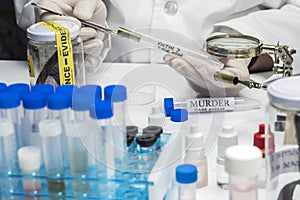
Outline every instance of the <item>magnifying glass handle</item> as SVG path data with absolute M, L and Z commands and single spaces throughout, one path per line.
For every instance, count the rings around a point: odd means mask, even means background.
M 266 89 L 267 87 L 268 86 L 252 81 L 245 81 L 239 80 L 239 78 L 234 76 L 223 73 L 219 71 L 217 71 L 216 73 L 215 71 L 214 78 L 216 81 L 219 81 L 233 84 L 234 85 L 240 84 L 244 85 L 249 88 L 252 89 L 250 88 L 262 89 Z

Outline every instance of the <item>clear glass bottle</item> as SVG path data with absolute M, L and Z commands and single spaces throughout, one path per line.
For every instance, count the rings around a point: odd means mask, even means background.
M 297 199 L 300 197 L 294 195 L 297 193 L 294 186 L 299 185 L 300 169 L 299 160 L 300 126 L 300 89 L 299 87 L 300 79 L 300 76 L 288 77 L 277 80 L 268 85 L 267 92 L 269 101 L 266 107 L 266 113 L 265 136 L 266 140 L 265 145 L 265 151 L 270 153 L 265 153 L 266 161 L 267 178 L 266 183 L 266 199 L 273 199 L 286 200 Z M 270 133 L 274 133 L 274 138 L 270 137 Z M 275 142 L 275 150 L 274 147 L 273 139 Z
M 208 175 L 207 158 L 205 154 L 204 140 L 203 136 L 204 137 L 202 133 L 198 131 L 198 128 L 196 124 L 192 124 L 190 128 L 190 132 L 185 136 L 185 155 L 183 159 L 183 162 L 187 164 L 192 164 L 196 166 L 197 168 L 198 173 L 198 177 L 196 185 L 197 188 L 201 188 L 207 186 L 208 182 Z
M 230 200 L 258 200 L 258 175 L 261 168 L 262 157 L 262 153 L 260 149 L 254 146 L 250 145 L 234 145 L 227 148 L 225 152 L 225 169 L 229 176 L 229 188 Z
M 195 165 L 189 164 L 182 164 L 176 167 L 176 181 L 178 184 L 178 200 L 196 200 L 196 190 L 197 172 L 197 168 Z
M 67 34 L 63 33 L 59 38 L 61 42 L 58 46 L 55 32 L 47 28 L 39 22 L 30 26 L 27 30 L 28 45 L 27 49 L 27 53 L 29 68 L 30 84 L 33 85 L 43 83 L 49 83 L 55 86 L 59 85 L 70 84 L 82 85 L 85 84 L 85 76 L 83 52 L 83 46 L 81 38 L 79 37 L 80 27 L 75 23 L 68 21 L 53 21 L 69 30 L 70 45 Z M 61 76 L 59 74 L 59 56 L 68 62 L 60 66 L 63 72 L 64 81 L 61 80 Z M 74 74 L 74 81 L 69 81 L 70 75 Z M 75 70 L 72 73 L 71 69 Z M 62 48 L 59 48 L 60 44 Z M 45 22 L 49 23 L 50 21 Z

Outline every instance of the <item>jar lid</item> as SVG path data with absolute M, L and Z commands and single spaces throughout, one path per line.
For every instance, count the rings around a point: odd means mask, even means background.
M 235 145 L 227 148 L 225 152 L 225 169 L 228 173 L 233 175 L 245 177 L 248 176 L 254 176 L 258 175 L 259 171 L 261 170 L 262 154 L 261 150 L 257 147 L 250 145 Z
M 27 28 L 27 36 L 30 40 L 31 39 L 38 41 L 54 41 L 56 40 L 54 32 L 48 29 L 39 23 L 36 23 Z M 78 36 L 80 32 L 80 27 L 76 24 L 74 22 L 57 20 L 55 22 L 69 29 L 70 33 L 70 37 L 73 38 Z
M 286 110 L 300 110 L 300 89 L 299 85 L 300 81 L 300 77 L 298 76 L 294 76 L 296 77 L 288 77 L 277 80 L 268 85 L 268 86 L 267 90 L 269 99 L 272 104 L 277 107 Z

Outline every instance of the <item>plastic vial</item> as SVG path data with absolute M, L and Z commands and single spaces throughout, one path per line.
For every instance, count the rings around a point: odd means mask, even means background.
M 258 176 L 260 169 L 261 171 L 262 154 L 260 149 L 254 146 L 250 145 L 233 145 L 235 146 L 228 147 L 225 152 L 225 169 L 229 176 L 229 182 L 230 200 L 258 200 Z
M 116 162 L 116 167 L 122 169 L 122 165 L 121 160 L 125 159 L 124 158 L 124 154 L 126 151 L 127 142 L 126 133 L 126 126 L 127 104 L 127 91 L 125 86 L 121 85 L 109 85 L 104 88 L 104 99 L 106 100 L 110 100 L 113 104 L 113 112 L 114 114 L 111 121 L 112 121 L 112 126 L 114 134 L 113 135 L 113 140 L 115 147 L 114 146 L 114 151 Z
M 164 113 L 162 111 L 159 105 L 154 105 L 152 108 L 150 115 L 148 117 L 148 125 L 151 126 L 149 125 L 164 127 L 165 122 L 165 118 L 166 118 Z
M 89 182 L 77 179 L 87 177 L 89 174 L 89 168 L 88 153 L 83 141 L 85 141 L 88 134 L 88 124 L 83 121 L 77 122 L 73 120 L 66 122 L 65 127 L 66 134 L 68 138 L 69 155 L 70 159 L 70 164 L 71 174 L 73 178 L 72 183 L 72 190 L 75 196 L 80 195 L 85 195 L 89 194 L 90 187 L 89 186 Z
M 49 194 L 54 195 L 52 199 L 56 199 L 58 195 L 65 195 L 65 184 L 63 178 L 62 178 L 64 174 L 63 155 L 61 142 L 61 138 L 62 128 L 60 120 L 56 119 L 46 119 L 39 122 L 40 134 L 42 138 L 43 148 L 43 155 L 46 171 L 48 178 L 48 190 Z
M 39 122 L 47 118 L 46 96 L 44 93 L 36 92 L 29 92 L 24 94 L 22 98 L 24 110 L 24 116 L 21 120 L 21 127 L 23 138 L 22 138 L 24 147 L 25 146 L 37 146 L 41 148 L 42 150 L 41 139 L 39 132 Z
M 166 125 L 164 129 L 166 133 L 175 134 L 177 138 L 178 136 L 180 139 L 180 143 L 178 147 L 181 151 L 183 155 L 185 148 L 185 136 L 189 131 L 190 125 L 188 119 L 188 113 L 186 109 L 182 109 L 178 108 L 173 110 L 172 109 L 170 116 L 170 121 L 167 121 Z
M 47 96 L 47 104 L 49 119 L 58 119 L 61 121 L 62 127 L 62 137 L 63 151 L 64 164 L 66 165 L 69 163 L 69 159 L 68 146 L 67 137 L 65 133 L 65 127 L 64 127 L 68 120 L 71 120 L 72 116 L 70 116 L 70 109 L 72 102 L 71 102 L 69 97 L 65 94 L 59 93 L 52 93 Z
M 72 105 L 73 95 L 78 88 L 76 85 L 59 85 L 61 86 L 57 86 L 55 92 L 58 93 L 62 93 L 68 97 L 70 102 L 71 107 L 72 107 Z M 68 117 L 69 115 L 68 119 L 74 119 L 74 111 L 73 113 L 72 109 L 69 109 Z
M 185 136 L 185 155 L 183 161 L 184 163 L 188 164 L 192 164 L 196 166 L 197 168 L 198 176 L 197 180 L 196 187 L 199 188 L 205 187 L 208 183 L 208 173 L 207 162 L 207 158 L 205 154 L 204 140 L 203 136 L 204 137 L 202 133 L 198 131 L 198 128 L 196 124 L 192 124 L 190 128 L 190 132 Z
M 1 178 L 0 187 L 2 191 L 4 191 L 9 192 L 17 189 L 17 179 L 14 180 L 14 178 L 7 177 L 7 175 L 11 174 L 15 174 L 18 172 L 17 167 L 17 152 L 16 141 L 13 123 L 10 119 L 6 118 L 0 118 L 0 159 L 1 157 L 0 166 L 0 172 L 1 176 L 5 176 Z M 4 179 L 4 178 L 6 175 L 6 179 Z
M 27 49 L 27 53 L 29 68 L 30 84 L 32 85 L 46 83 L 51 84 L 55 86 L 68 84 L 85 85 L 85 75 L 83 53 L 83 47 L 81 38 L 79 37 L 80 27 L 75 23 L 68 21 L 53 21 L 56 23 L 64 27 L 69 30 L 69 34 L 60 35 L 61 43 L 57 43 L 55 33 L 40 23 L 32 24 L 27 30 L 27 37 L 29 40 Z M 64 59 L 65 63 L 59 64 L 61 59 Z M 61 53 L 59 46 L 63 47 Z M 71 39 L 70 43 L 69 45 L 68 37 Z M 74 74 L 74 81 L 73 79 Z
M 262 152 L 262 159 L 263 157 L 262 165 L 258 178 L 258 185 L 260 188 L 264 188 L 266 183 L 266 169 L 265 150 L 265 124 L 259 124 L 259 131 L 253 135 L 253 145 L 259 148 Z M 269 142 L 270 140 L 269 147 L 269 154 L 270 154 L 274 153 L 275 149 L 274 139 L 274 135 L 271 131 L 269 134 Z
M 25 176 L 22 182 L 23 184 L 23 191 L 30 194 L 27 197 L 25 194 L 25 200 L 37 200 L 42 199 L 38 197 L 34 197 L 34 195 L 40 193 L 41 189 L 41 182 L 33 177 L 35 175 L 40 172 L 39 171 L 41 166 L 41 149 L 35 146 L 25 146 L 27 147 L 23 147 L 18 150 L 18 156 L 19 166 L 24 176 Z M 32 175 L 32 177 L 29 176 Z
M 112 102 L 108 100 L 97 100 L 94 105 L 90 107 L 90 115 L 91 119 L 90 127 L 93 138 L 93 144 L 91 145 L 95 149 L 91 149 L 92 155 L 96 159 L 97 165 L 97 176 L 102 177 L 113 176 L 115 167 L 114 158 L 114 147 L 113 138 L 112 133 L 113 135 L 112 129 L 111 120 L 113 116 L 112 106 Z
M 196 192 L 197 172 L 197 168 L 195 165 L 189 164 L 183 164 L 176 167 L 176 181 L 178 184 L 178 200 L 196 200 Z
M 11 119 L 14 125 L 14 129 L 16 136 L 17 147 L 19 148 L 20 147 L 23 145 L 21 131 L 21 118 L 19 117 L 23 116 L 21 112 L 21 97 L 19 93 L 15 92 L 4 91 L 6 92 L 0 92 L 0 117 L 4 118 L 8 118 Z
M 144 135 L 140 135 L 136 137 L 136 141 L 138 145 L 138 149 L 137 153 L 139 157 L 139 164 L 138 169 L 142 171 L 139 172 L 150 172 L 157 159 L 158 155 L 155 143 L 157 139 L 157 136 L 153 134 L 146 134 Z
M 219 136 L 218 139 L 218 144 L 217 167 L 216 172 L 217 186 L 222 189 L 228 189 L 228 174 L 225 170 L 225 152 L 228 147 L 239 144 L 238 143 L 238 134 L 232 125 L 226 124 L 222 127 L 222 131 Z

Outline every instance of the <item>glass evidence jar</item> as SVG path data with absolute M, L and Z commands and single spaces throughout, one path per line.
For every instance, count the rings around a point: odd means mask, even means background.
M 299 161 L 300 124 L 300 89 L 299 85 L 300 81 L 300 76 L 294 76 L 281 79 L 275 81 L 268 86 L 267 91 L 269 102 L 266 108 L 267 115 L 265 129 L 265 153 L 267 165 L 266 195 L 266 199 L 279 199 L 277 200 L 286 199 L 284 200 L 294 199 L 295 195 L 300 194 L 296 186 L 300 184 Z M 274 133 L 274 142 L 273 140 L 272 133 Z
M 30 26 L 27 30 L 27 38 L 29 39 L 28 43 L 27 54 L 29 70 L 30 82 L 31 85 L 47 83 L 53 84 L 54 86 L 61 85 L 71 84 L 80 86 L 85 84 L 85 74 L 84 65 L 83 44 L 79 36 L 80 28 L 77 24 L 69 21 L 46 21 L 42 22 L 39 22 Z

